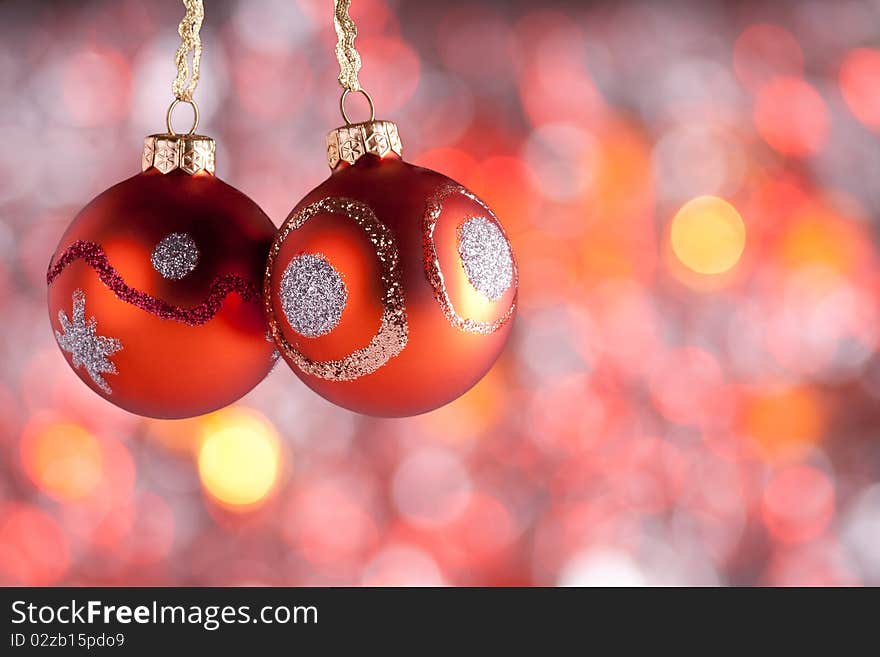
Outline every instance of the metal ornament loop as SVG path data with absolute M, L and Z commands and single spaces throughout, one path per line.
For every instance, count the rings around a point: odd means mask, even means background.
M 346 125 L 352 125 L 352 122 L 347 114 L 345 107 L 345 100 L 352 91 L 351 89 L 345 89 L 342 94 L 340 100 L 340 107 L 341 113 Z M 369 121 L 371 122 L 375 120 L 375 108 L 373 100 L 369 93 L 363 89 L 359 89 L 355 92 L 362 94 L 366 99 L 369 105 L 370 113 Z
M 200 116 L 198 106 L 193 99 L 185 99 L 175 98 L 170 105 L 166 114 L 166 125 L 168 134 L 175 136 L 181 134 L 192 135 L 196 132 L 199 122 Z M 172 118 L 173 112 L 177 105 L 182 102 L 189 104 L 192 108 L 194 113 L 192 126 L 187 133 L 177 133 L 172 126 Z

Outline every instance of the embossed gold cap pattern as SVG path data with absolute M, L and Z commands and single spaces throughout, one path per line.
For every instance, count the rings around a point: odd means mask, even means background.
M 142 162 L 142 171 L 154 167 L 165 175 L 176 169 L 180 169 L 189 174 L 193 174 L 203 171 L 213 175 L 215 170 L 215 156 L 216 144 L 214 139 L 203 135 L 191 134 L 173 134 L 168 133 L 151 135 L 145 138 Z
M 397 125 L 391 121 L 379 120 L 351 124 L 337 128 L 328 133 L 326 140 L 328 164 L 332 170 L 342 161 L 352 165 L 361 157 L 369 153 L 382 158 L 392 152 L 402 157 L 402 146 L 399 136 Z

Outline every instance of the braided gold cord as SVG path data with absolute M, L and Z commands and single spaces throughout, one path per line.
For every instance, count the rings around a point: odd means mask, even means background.
M 334 0 L 334 25 L 338 39 L 336 47 L 336 53 L 340 68 L 340 73 L 338 79 L 341 86 L 346 90 L 352 92 L 362 91 L 358 78 L 358 74 L 361 67 L 361 58 L 354 45 L 357 34 L 357 27 L 348 13 L 352 0 Z
M 198 83 L 200 74 L 201 45 L 200 30 L 204 17 L 204 11 L 203 0 L 182 0 L 185 7 L 185 15 L 179 25 L 178 31 L 181 38 L 181 44 L 175 55 L 175 62 L 177 69 L 177 75 L 172 84 L 172 92 L 177 99 L 183 102 L 192 102 L 192 97 Z M 192 66 L 190 75 L 189 60 L 190 53 L 192 56 Z

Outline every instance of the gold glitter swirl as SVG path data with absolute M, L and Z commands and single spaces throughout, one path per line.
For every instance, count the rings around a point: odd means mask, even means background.
M 484 322 L 462 317 L 456 310 L 448 293 L 437 253 L 434 232 L 438 220 L 442 211 L 445 199 L 455 194 L 463 195 L 478 204 L 497 225 L 506 239 L 503 228 L 490 208 L 475 195 L 457 183 L 449 183 L 439 187 L 427 201 L 423 224 L 423 240 L 425 256 L 425 270 L 426 276 L 433 289 L 436 298 L 449 322 L 461 331 L 478 334 L 491 334 L 501 328 L 513 315 L 516 308 L 517 298 L 516 293 L 507 311 L 499 318 L 492 322 Z M 518 286 L 518 270 L 511 250 L 513 270 L 512 284 L 516 290 Z
M 408 323 L 405 309 L 398 250 L 395 239 L 389 229 L 379 221 L 370 207 L 364 203 L 351 199 L 339 197 L 327 197 L 304 208 L 288 219 L 281 228 L 270 250 L 264 282 L 264 300 L 269 327 L 273 340 L 285 356 L 305 373 L 327 380 L 338 381 L 351 381 L 374 372 L 404 349 L 408 340 Z M 382 304 L 383 311 L 379 330 L 366 347 L 357 350 L 342 359 L 326 361 L 315 361 L 308 358 L 289 342 L 278 325 L 272 305 L 272 272 L 283 242 L 291 232 L 299 228 L 312 218 L 324 213 L 341 215 L 351 220 L 363 229 L 375 249 L 382 269 L 381 280 L 383 288 Z

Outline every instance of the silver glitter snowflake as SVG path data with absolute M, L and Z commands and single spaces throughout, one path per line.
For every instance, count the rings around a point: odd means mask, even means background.
M 155 270 L 166 279 L 178 280 L 183 278 L 187 275 L 196 267 L 199 257 L 199 251 L 192 237 L 185 233 L 171 233 L 162 239 L 153 250 L 151 257 L 151 261 Z
M 305 254 L 293 258 L 286 268 L 282 276 L 280 288 L 282 308 L 285 315 L 292 328 L 303 336 L 310 337 L 318 337 L 332 331 L 339 322 L 347 301 L 347 289 L 340 275 L 322 255 L 314 254 Z
M 56 339 L 61 349 L 71 354 L 73 367 L 77 369 L 81 366 L 85 366 L 87 372 L 96 385 L 107 394 L 112 394 L 112 390 L 101 375 L 107 373 L 118 374 L 116 366 L 110 361 L 108 357 L 124 348 L 118 339 L 97 335 L 97 323 L 94 316 L 86 320 L 85 309 L 85 294 L 80 288 L 73 292 L 73 318 L 71 322 L 64 310 L 60 310 L 58 316 L 63 332 L 55 331 Z
M 513 278 L 513 262 L 510 247 L 505 237 L 496 223 L 484 217 L 472 217 L 464 222 L 458 232 L 458 249 L 465 272 L 472 286 L 479 292 L 492 301 L 499 299 L 510 286 Z

